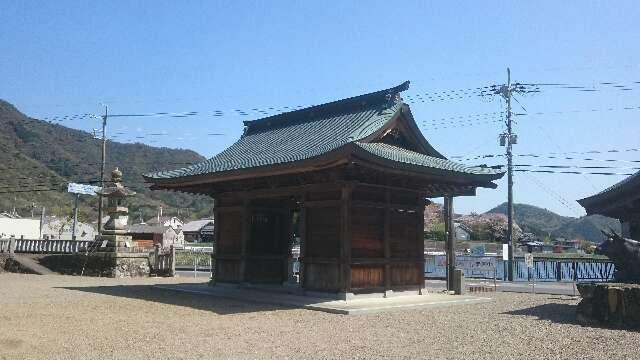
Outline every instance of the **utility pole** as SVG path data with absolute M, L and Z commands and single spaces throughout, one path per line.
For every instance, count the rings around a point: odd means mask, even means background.
M 77 193 L 75 199 L 74 214 L 73 221 L 72 236 L 72 240 L 76 240 L 76 230 L 78 214 L 78 205 L 80 193 Z
M 501 145 L 506 146 L 507 167 L 508 187 L 507 218 L 508 218 L 507 237 L 506 241 L 508 245 L 508 253 L 507 276 L 508 281 L 513 281 L 514 261 L 513 224 L 513 174 L 512 151 L 512 145 L 517 142 L 517 138 L 513 131 L 511 104 L 512 93 L 514 90 L 511 85 L 510 69 L 507 67 L 507 85 L 501 87 L 500 92 L 507 104 L 506 119 L 506 133 L 501 134 L 500 139 Z
M 45 208 L 43 205 L 40 218 L 40 234 L 39 238 L 41 239 L 43 238 L 42 233 L 43 226 L 45 221 Z
M 105 104 L 105 112 L 102 118 L 102 151 L 100 173 L 100 183 L 101 188 L 104 188 L 104 174 L 106 158 L 106 127 L 108 115 L 108 108 Z M 103 210 L 103 200 L 102 195 L 98 194 L 98 233 L 101 233 L 102 226 Z

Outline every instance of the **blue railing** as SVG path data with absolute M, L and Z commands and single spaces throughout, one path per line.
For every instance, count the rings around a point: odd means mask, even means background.
M 516 281 L 525 281 L 533 279 L 540 281 L 607 281 L 613 279 L 615 267 L 611 261 L 602 259 L 570 259 L 542 258 L 534 259 L 534 268 L 528 268 L 522 257 L 516 257 L 514 273 Z M 456 256 L 456 267 L 461 268 L 466 278 L 490 278 L 505 279 L 505 268 L 506 264 L 501 257 L 491 256 L 465 256 Z M 446 278 L 446 255 L 425 255 L 425 278 Z

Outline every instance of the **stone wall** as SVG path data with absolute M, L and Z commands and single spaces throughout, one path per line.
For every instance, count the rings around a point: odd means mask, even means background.
M 588 325 L 610 326 L 636 329 L 640 329 L 640 284 L 606 283 L 597 283 L 587 284 L 585 283 L 576 285 L 582 297 L 581 301 L 577 307 L 576 318 L 581 324 Z
M 42 257 L 39 261 L 42 265 L 58 273 L 70 275 L 80 275 L 84 266 L 84 276 L 110 277 L 144 277 L 149 276 L 149 257 L 147 253 L 124 253 L 98 252 L 87 255 L 81 254 L 59 255 L 51 255 Z

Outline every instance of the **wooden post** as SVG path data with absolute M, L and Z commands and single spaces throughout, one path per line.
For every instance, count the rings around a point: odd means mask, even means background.
M 214 286 L 215 282 L 215 276 L 219 271 L 215 268 L 218 266 L 218 262 L 215 259 L 217 255 L 218 251 L 219 235 L 219 214 L 216 210 L 217 205 L 218 201 L 214 196 L 213 203 L 213 218 L 214 222 L 212 250 L 211 257 L 211 276 L 209 284 Z
M 447 289 L 451 291 L 453 288 L 453 271 L 455 268 L 455 234 L 453 222 L 453 196 L 445 196 L 444 200 L 445 220 L 445 226 L 447 238 L 446 242 L 447 276 Z
M 391 228 L 390 230 L 391 222 L 390 195 L 390 192 L 387 188 L 385 191 L 384 224 L 384 236 L 383 240 L 384 250 L 384 280 L 385 296 L 387 295 L 387 291 L 391 290 L 391 270 L 390 261 L 391 253 L 390 244 Z
M 251 215 L 249 209 L 249 199 L 245 197 L 243 201 L 242 220 L 242 227 L 241 250 L 240 273 L 240 282 L 246 282 L 247 252 L 248 244 L 250 236 L 251 224 Z
M 306 253 L 306 238 L 307 240 L 306 231 L 307 216 L 305 203 L 306 199 L 306 192 L 302 191 L 300 195 L 300 205 L 299 220 L 298 228 L 300 240 L 300 252 L 298 262 L 299 260 L 299 283 L 304 290 L 305 286 L 305 267 L 304 260 Z
M 421 263 L 420 261 L 421 282 L 418 290 L 421 295 L 424 287 L 425 258 L 424 255 L 424 214 L 426 203 L 424 194 L 419 193 L 418 204 L 419 208 L 416 212 L 417 219 L 417 240 L 418 244 L 416 244 L 417 249 L 420 249 Z
M 351 290 L 351 230 L 352 194 L 353 184 L 347 184 L 342 187 L 341 204 L 341 212 L 340 221 L 341 225 L 340 248 L 340 277 L 343 291 L 348 294 Z

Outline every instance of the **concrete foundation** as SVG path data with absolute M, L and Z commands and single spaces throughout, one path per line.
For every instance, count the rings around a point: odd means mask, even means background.
M 244 287 L 239 285 L 233 286 L 226 284 L 209 285 L 205 284 L 168 284 L 164 285 L 155 285 L 155 287 L 169 290 L 199 294 L 242 301 L 271 304 L 284 307 L 302 308 L 306 309 L 346 315 L 373 313 L 392 311 L 421 309 L 435 307 L 480 303 L 490 301 L 489 297 L 455 296 L 440 294 L 412 295 L 384 297 L 380 296 L 375 297 L 371 294 L 357 295 L 347 300 L 337 300 L 320 296 L 327 293 L 314 293 L 306 292 L 304 296 L 281 292 L 265 291 L 261 289 Z

